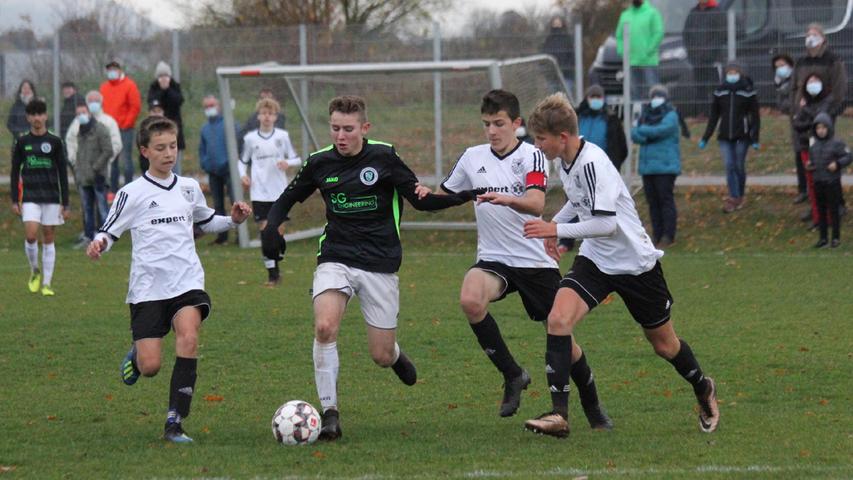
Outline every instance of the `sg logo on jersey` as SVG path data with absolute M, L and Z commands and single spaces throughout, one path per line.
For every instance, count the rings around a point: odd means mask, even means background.
M 51 153 L 52 149 L 51 144 L 46 142 L 44 143 L 42 143 L 40 148 L 43 153 L 47 154 Z
M 377 170 L 372 167 L 367 167 L 361 170 L 359 177 L 362 183 L 367 186 L 370 186 L 374 184 L 378 181 L 378 174 Z
M 194 191 L 192 187 L 181 187 L 181 192 L 183 196 L 187 201 L 192 203 L 194 198 Z

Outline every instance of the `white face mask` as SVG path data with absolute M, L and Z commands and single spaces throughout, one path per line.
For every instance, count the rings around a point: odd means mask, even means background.
M 663 97 L 658 97 L 660 96 L 656 97 L 653 97 L 650 102 L 651 107 L 653 108 L 657 108 L 661 106 L 665 103 L 666 99 Z
M 30 102 L 32 100 L 33 96 L 31 95 L 27 95 L 21 94 L 20 97 L 21 101 L 26 104 Z
M 101 103 L 99 102 L 90 102 L 87 104 L 88 108 L 92 114 L 96 114 L 100 112 L 101 110 Z
M 812 82 L 807 84 L 806 86 L 806 90 L 810 95 L 815 96 L 821 93 L 822 89 L 822 82 L 817 81 L 819 82 Z
M 84 113 L 80 113 L 76 117 L 80 125 L 87 125 L 90 121 L 90 117 L 89 115 Z
M 112 70 L 112 69 L 107 71 L 107 78 L 110 80 L 117 80 L 120 76 L 120 74 L 118 70 Z
M 781 79 L 785 79 L 789 78 L 792 72 L 792 70 L 790 66 L 786 65 L 782 65 L 782 66 L 776 68 L 775 75 Z
M 822 36 L 815 34 L 810 34 L 805 39 L 805 44 L 807 48 L 817 48 L 822 44 L 824 40 Z
M 204 109 L 204 112 L 205 116 L 209 118 L 217 116 L 219 112 L 217 107 L 209 107 Z

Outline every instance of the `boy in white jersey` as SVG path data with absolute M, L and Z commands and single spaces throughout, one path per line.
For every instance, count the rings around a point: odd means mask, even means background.
M 163 338 L 174 328 L 176 359 L 171 379 L 169 402 L 164 439 L 177 443 L 192 442 L 183 430 L 181 421 L 189 415 L 196 377 L 198 337 L 201 324 L 211 312 L 211 301 L 204 289 L 204 273 L 193 242 L 193 225 L 211 233 L 223 231 L 243 222 L 252 211 L 246 203 L 238 202 L 233 205 L 230 217 L 216 215 L 207 204 L 197 181 L 171 173 L 177 154 L 177 125 L 164 117 L 149 117 L 141 123 L 137 139 L 140 153 L 150 160 L 149 170 L 119 191 L 104 224 L 87 249 L 87 255 L 95 261 L 126 231 L 130 229 L 132 237 L 132 258 L 127 302 L 130 306 L 133 345 L 120 366 L 122 379 L 126 385 L 133 385 L 141 375 L 152 377 L 160 370 Z
M 285 170 L 289 167 L 299 167 L 301 162 L 292 145 L 287 131 L 274 127 L 280 110 L 279 102 L 271 98 L 263 98 L 256 103 L 257 116 L 260 124 L 259 128 L 246 134 L 244 138 L 244 145 L 241 161 L 237 164 L 243 188 L 249 188 L 255 220 L 259 230 L 263 230 L 267 222 L 267 216 L 272 205 L 279 197 L 290 182 Z M 263 257 L 264 265 L 268 272 L 267 286 L 277 286 L 280 282 L 280 275 L 277 260 Z M 262 236 L 262 251 L 264 241 Z
M 478 232 L 478 246 L 477 261 L 464 276 L 460 296 L 461 307 L 482 349 L 504 377 L 504 394 L 499 414 L 503 417 L 513 416 L 519 408 L 521 393 L 531 382 L 530 374 L 517 364 L 503 339 L 496 321 L 488 310 L 489 304 L 517 291 L 530 318 L 541 323 L 546 320 L 559 286 L 560 276 L 557 262 L 546 254 L 538 241 L 524 238 L 522 230 L 525 222 L 539 217 L 544 209 L 548 170 L 548 163 L 542 153 L 531 144 L 519 141 L 515 133 L 521 123 L 519 101 L 513 93 L 502 90 L 492 90 L 483 97 L 481 104 L 481 117 L 488 143 L 467 148 L 440 187 L 448 194 L 471 189 L 485 190 L 475 208 Z M 611 429 L 612 423 L 600 406 L 594 380 L 583 351 L 576 343 L 571 354 L 577 367 L 574 379 L 580 393 L 585 414 L 594 429 Z M 561 393 L 555 397 L 555 408 L 567 415 L 567 401 L 558 403 L 568 395 Z
M 558 261 L 557 238 L 584 238 L 571 269 L 562 280 L 552 309 L 548 317 L 549 350 L 546 354 L 555 373 L 547 375 L 551 391 L 562 391 L 567 385 L 572 366 L 564 367 L 561 363 L 568 357 L 574 326 L 614 290 L 621 296 L 635 321 L 639 323 L 656 353 L 671 363 L 682 377 L 692 385 L 700 407 L 699 424 L 702 432 L 712 432 L 718 427 L 719 415 L 714 380 L 704 375 L 688 344 L 676 335 L 670 317 L 672 301 L 659 261 L 664 252 L 654 248 L 640 221 L 632 198 L 618 172 L 603 150 L 579 137 L 577 118 L 567 98 L 559 93 L 543 99 L 536 107 L 528 121 L 537 145 L 549 160 L 560 158 L 560 174 L 568 201 L 549 223 L 536 218 L 523 225 L 526 238 L 543 238 L 546 252 Z M 558 436 L 569 428 L 566 419 L 560 412 L 549 412 L 525 422 L 525 428 L 535 432 Z M 576 216 L 580 217 L 578 223 L 565 223 Z

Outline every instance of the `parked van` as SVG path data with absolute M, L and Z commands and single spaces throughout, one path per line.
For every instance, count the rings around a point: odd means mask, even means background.
M 772 71 L 769 60 L 777 53 L 787 53 L 796 59 L 805 54 L 804 38 L 807 25 L 816 22 L 822 24 L 831 49 L 844 60 L 848 73 L 848 100 L 853 79 L 853 0 L 718 0 L 718 8 L 727 12 L 733 9 L 736 20 L 736 56 L 746 66 L 747 72 L 754 80 L 759 91 L 759 99 L 764 104 L 771 104 L 775 101 Z M 697 4 L 697 0 L 648 0 L 662 13 L 666 33 L 660 48 L 659 77 L 668 86 L 674 102 L 688 115 L 698 113 L 699 106 L 706 103 L 695 101 L 695 92 L 691 87 L 693 83 L 693 71 L 681 36 L 688 13 Z M 607 96 L 622 96 L 622 57 L 616 55 L 616 39 L 611 35 L 599 49 L 589 72 L 589 82 L 602 84 Z M 621 97 L 610 100 L 617 103 L 621 101 Z

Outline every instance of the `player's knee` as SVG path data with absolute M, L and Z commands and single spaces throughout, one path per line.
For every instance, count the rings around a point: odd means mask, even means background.
M 323 343 L 329 343 L 335 341 L 336 335 L 336 329 L 334 326 L 333 322 L 328 321 L 323 321 L 318 319 L 315 323 L 315 336 L 318 342 Z
M 480 320 L 485 316 L 487 309 L 487 303 L 482 301 L 482 299 L 477 296 L 467 294 L 463 292 L 460 297 L 460 305 L 463 312 L 469 320 Z
M 137 367 L 142 375 L 146 377 L 152 377 L 158 374 L 161 367 L 161 363 L 159 357 L 148 358 L 144 356 L 137 356 Z
M 656 354 L 661 357 L 668 360 L 673 358 L 677 355 L 681 345 L 677 342 L 674 343 L 666 341 L 665 339 L 654 339 L 650 342 Z

